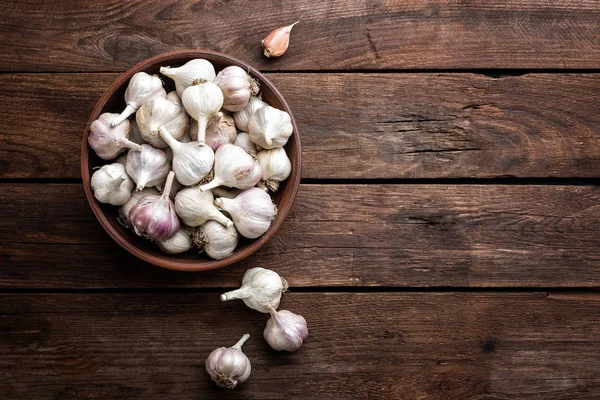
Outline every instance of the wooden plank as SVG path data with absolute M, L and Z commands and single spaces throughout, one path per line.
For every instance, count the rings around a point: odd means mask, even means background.
M 591 399 L 600 397 L 600 320 L 600 297 L 596 294 L 559 294 L 533 293 L 512 294 L 368 293 L 359 294 L 339 293 L 286 293 L 281 307 L 306 316 L 310 334 L 306 344 L 296 353 L 281 354 L 269 349 L 262 336 L 266 316 L 249 310 L 240 302 L 220 303 L 217 293 L 203 294 L 114 294 L 5 294 L 0 296 L 0 352 L 3 361 L 0 370 L 0 396 L 7 399 L 190 399 L 194 398 L 261 399 L 367 398 L 380 399 L 549 399 Z M 246 383 L 231 391 L 216 389 L 204 371 L 204 360 L 215 347 L 230 346 L 245 332 L 251 335 L 244 349 L 252 364 L 252 375 Z
M 297 286 L 512 287 L 600 287 L 600 187 L 590 186 L 432 185 L 302 185 L 293 210 L 281 230 L 267 246 L 241 263 L 224 269 L 205 273 L 189 274 L 161 270 L 140 262 L 116 246 L 95 220 L 84 197 L 81 184 L 2 184 L 0 191 L 0 286 L 7 288 L 216 287 L 233 287 L 238 285 L 245 269 L 257 266 L 275 269 Z
M 492 178 L 509 176 L 524 177 L 598 177 L 600 170 L 600 115 L 597 111 L 600 107 L 600 74 L 535 74 L 497 79 L 478 74 L 269 74 L 288 100 L 298 121 L 304 153 L 303 176 L 307 178 Z M 116 78 L 116 74 L 0 74 L 0 85 L 5 88 L 0 95 L 0 178 L 79 178 L 80 143 L 88 116 L 101 93 Z
M 230 54 L 265 70 L 452 68 L 597 68 L 600 60 L 600 8 L 596 0 L 569 1 L 505 0 L 491 3 L 481 0 L 462 2 L 437 0 L 371 1 L 348 0 L 295 2 L 290 0 L 261 2 L 125 1 L 103 0 L 38 2 L 21 0 L 3 3 L 0 7 L 0 71 L 122 71 L 147 58 L 170 50 L 194 48 L 205 48 Z M 261 41 L 271 29 L 301 20 L 294 29 L 290 49 L 284 57 L 275 61 L 262 56 Z

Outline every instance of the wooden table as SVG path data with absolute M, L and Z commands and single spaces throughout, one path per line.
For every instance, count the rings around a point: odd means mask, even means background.
M 584 399 L 600 399 L 600 15 L 599 1 L 526 0 L 280 1 L 4 1 L 0 3 L 0 339 L 0 399 L 203 399 L 207 398 L 300 399 Z M 79 151 L 85 123 L 98 97 L 119 74 L 141 60 L 168 50 L 203 47 L 233 55 L 265 71 L 285 96 L 297 116 L 304 150 L 303 183 L 292 214 L 274 240 L 246 261 L 218 271 L 192 274 L 166 271 L 138 261 L 113 243 L 95 220 L 85 200 L 79 173 Z M 295 354 L 271 352 L 261 336 L 267 316 L 249 311 L 241 302 L 220 303 L 218 293 L 238 286 L 247 267 L 270 267 L 289 280 L 292 287 L 281 306 L 306 316 L 311 331 L 307 344 Z M 231 345 L 246 331 L 252 336 L 245 348 L 254 368 L 250 381 L 232 392 L 216 389 L 204 372 L 204 359 L 215 346 Z M 282 59 L 268 60 L 261 56 L 260 41 L 268 31 L 299 19 L 289 51 Z

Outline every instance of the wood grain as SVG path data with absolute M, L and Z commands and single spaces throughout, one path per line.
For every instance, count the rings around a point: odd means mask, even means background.
M 3 361 L 0 371 L 0 397 L 8 399 L 180 399 L 204 398 L 243 399 L 313 399 L 317 391 L 322 398 L 481 399 L 592 399 L 600 389 L 599 297 L 595 294 L 504 293 L 500 294 L 375 293 L 359 294 L 337 293 L 285 294 L 281 307 L 303 315 L 309 323 L 309 338 L 299 352 L 282 354 L 270 350 L 262 338 L 266 315 L 248 311 L 241 302 L 220 303 L 217 294 L 152 293 L 148 294 L 5 294 L 0 296 L 0 351 Z M 243 349 L 252 362 L 252 374 L 248 382 L 233 391 L 217 390 L 204 371 L 204 360 L 215 347 L 232 345 L 244 332 L 252 336 Z
M 200 48 L 219 51 L 244 60 L 263 70 L 451 68 L 597 68 L 600 60 L 600 8 L 596 0 L 570 1 L 505 0 L 496 2 L 477 0 L 462 1 L 424 0 L 389 1 L 362 0 L 233 2 L 229 1 L 128 1 L 102 0 L 37 2 L 23 0 L 3 3 L 0 8 L 0 71 L 122 71 L 147 58 L 170 50 Z M 297 21 L 302 21 L 293 30 L 290 49 L 282 59 L 270 60 L 263 57 L 260 42 L 272 29 Z
M 262 249 L 242 262 L 221 270 L 195 274 L 164 271 L 140 262 L 116 246 L 95 220 L 78 184 L 2 184 L 0 191 L 0 286 L 8 288 L 216 287 L 238 286 L 245 269 L 260 266 L 277 270 L 295 286 L 522 287 L 600 287 L 600 188 L 593 186 L 425 185 L 302 185 L 294 208 L 277 235 Z
M 268 74 L 289 102 L 299 125 L 304 154 L 303 173 L 304 178 L 491 178 L 511 176 L 522 177 L 600 177 L 600 105 L 600 74 L 532 74 L 498 79 L 478 74 Z M 0 178 L 79 178 L 80 143 L 87 119 L 96 101 L 117 75 L 113 74 L 0 74 L 0 84 L 5 89 L 0 94 Z

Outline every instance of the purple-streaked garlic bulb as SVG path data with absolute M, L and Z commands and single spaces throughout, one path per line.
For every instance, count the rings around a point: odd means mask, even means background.
M 136 183 L 136 190 L 140 191 L 145 187 L 153 187 L 163 182 L 170 170 L 170 164 L 165 152 L 159 149 L 156 149 L 148 144 L 143 144 L 140 151 L 130 151 L 128 154 L 126 168 L 128 174 Z
M 113 126 L 117 126 L 137 111 L 138 108 L 153 97 L 157 95 L 166 96 L 166 93 L 162 86 L 162 82 L 158 76 L 154 75 L 150 75 L 144 72 L 138 72 L 132 76 L 124 95 L 126 104 L 126 109 L 110 124 Z
M 241 68 L 237 66 L 228 66 L 218 73 L 214 82 L 222 90 L 224 98 L 223 108 L 232 112 L 237 112 L 242 110 L 248 103 L 251 97 L 256 95 L 259 90 L 259 84 L 253 79 Z
M 206 130 L 205 143 L 215 151 L 223 144 L 228 143 L 232 143 L 235 141 L 237 134 L 234 123 L 233 118 L 221 112 L 219 112 L 216 117 L 211 120 Z M 190 131 L 190 137 L 193 141 L 197 141 L 198 135 L 198 128 L 197 124 L 192 124 Z
M 280 351 L 284 350 L 290 352 L 298 350 L 302 345 L 304 341 L 308 336 L 308 328 L 305 318 L 286 310 L 277 311 L 273 306 L 269 305 L 268 306 L 271 317 L 267 322 L 264 330 L 263 335 L 268 344 L 275 350 Z
M 158 195 L 159 191 L 155 188 L 149 187 L 144 189 L 141 191 L 133 191 L 128 201 L 119 208 L 119 219 L 122 225 L 123 225 L 127 228 L 133 228 L 129 220 L 129 213 L 132 207 L 143 197 L 149 195 Z M 133 187 L 133 181 L 132 184 Z
M 172 183 L 175 176 L 171 170 L 168 175 L 164 190 L 161 195 L 148 195 L 141 198 L 136 205 L 131 208 L 129 215 L 129 219 L 136 233 L 141 236 L 145 236 L 153 240 L 164 240 L 169 238 L 177 232 L 180 227 L 180 223 L 169 195 Z
M 218 208 L 227 212 L 231 215 L 235 227 L 242 236 L 250 239 L 254 239 L 262 235 L 269 229 L 277 214 L 277 209 L 268 193 L 259 188 L 252 188 L 242 192 L 233 199 L 223 198 L 217 198 L 214 203 Z
M 90 126 L 90 130 L 88 138 L 88 142 L 90 146 L 96 153 L 99 157 L 105 160 L 111 160 L 126 149 L 140 150 L 140 145 L 129 140 L 130 132 L 130 125 L 129 121 L 118 126 L 112 127 L 111 124 L 119 114 L 109 113 L 102 113 Z
M 205 191 L 220 186 L 234 187 L 240 189 L 248 189 L 255 186 L 261 178 L 262 174 L 262 169 L 256 160 L 249 154 L 241 148 L 231 144 L 223 144 L 215 153 L 214 171 L 215 175 L 212 181 L 200 187 L 200 190 Z
M 206 361 L 206 370 L 213 381 L 219 386 L 224 388 L 231 389 L 244 382 L 249 378 L 251 371 L 251 364 L 248 358 L 242 351 L 242 345 L 247 341 L 250 335 L 245 333 L 240 340 L 233 346 L 229 348 L 223 347 L 213 350 L 208 357 Z

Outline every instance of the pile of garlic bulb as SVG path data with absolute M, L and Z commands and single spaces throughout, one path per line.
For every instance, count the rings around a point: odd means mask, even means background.
M 198 249 L 214 259 L 222 259 L 232 254 L 241 236 L 248 239 L 258 238 L 267 231 L 277 215 L 277 209 L 269 193 L 277 191 L 281 182 L 288 178 L 292 170 L 291 162 L 283 147 L 294 131 L 289 114 L 265 103 L 259 95 L 259 84 L 238 66 L 228 66 L 216 74 L 213 64 L 203 59 L 194 59 L 179 67 L 161 67 L 160 73 L 174 81 L 175 90 L 167 94 L 160 77 L 142 72 L 136 73 L 130 80 L 124 96 L 126 105 L 122 114 L 104 113 L 90 125 L 88 143 L 100 158 L 109 162 L 92 174 L 91 184 L 95 198 L 100 202 L 119 206 L 119 221 L 139 235 L 154 241 L 161 250 L 170 255 Z

